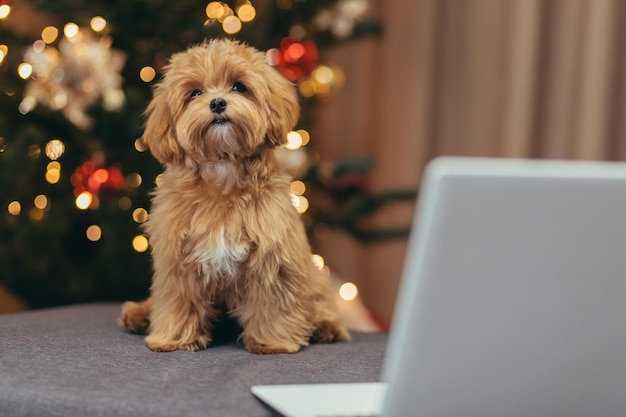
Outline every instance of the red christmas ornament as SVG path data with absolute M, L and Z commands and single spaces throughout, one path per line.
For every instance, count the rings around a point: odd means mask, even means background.
M 303 76 L 309 74 L 318 61 L 318 49 L 314 42 L 310 41 L 297 41 L 289 37 L 285 37 L 280 41 L 279 58 L 276 66 L 286 78 L 294 82 L 298 80 Z
M 124 187 L 124 178 L 120 168 L 113 166 L 107 168 L 103 167 L 99 167 L 92 161 L 87 161 L 75 170 L 71 178 L 71 182 L 74 187 L 74 193 L 77 197 L 81 193 L 87 191 L 93 194 L 97 194 L 102 190 L 118 191 Z

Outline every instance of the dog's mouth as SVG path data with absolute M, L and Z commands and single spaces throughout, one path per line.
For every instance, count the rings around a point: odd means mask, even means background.
M 217 117 L 212 120 L 211 125 L 221 125 L 226 124 L 230 122 L 227 118 L 223 117 Z

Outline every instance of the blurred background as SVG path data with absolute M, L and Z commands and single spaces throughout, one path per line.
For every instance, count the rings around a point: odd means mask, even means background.
M 142 112 L 169 56 L 207 37 L 229 37 L 243 40 L 267 52 L 267 60 L 297 85 L 304 114 L 279 156 L 296 180 L 292 188 L 294 202 L 307 226 L 318 265 L 329 274 L 345 302 L 364 307 L 373 323 L 385 329 L 391 317 L 406 249 L 406 242 L 423 166 L 436 155 L 469 155 L 544 158 L 626 160 L 626 0 L 261 0 L 214 2 L 200 1 L 0 0 L 0 312 L 92 301 L 118 301 L 146 296 L 150 279 L 149 243 L 139 228 L 149 213 L 148 191 L 157 184 L 161 168 L 137 140 L 142 135 Z

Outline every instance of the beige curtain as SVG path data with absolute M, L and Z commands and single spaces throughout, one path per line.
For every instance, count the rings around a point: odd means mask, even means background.
M 381 39 L 361 41 L 340 47 L 329 57 L 343 65 L 347 76 L 345 89 L 324 101 L 320 109 L 320 123 L 314 134 L 315 142 L 323 158 L 339 160 L 363 154 L 372 155 L 377 163 L 371 178 L 373 191 L 381 191 L 417 187 L 423 165 L 435 155 L 472 155 L 549 158 L 626 160 L 626 0 L 377 0 L 374 13 L 383 21 L 385 32 Z M 315 245 L 339 275 L 356 283 L 367 306 L 386 323 L 390 320 L 405 253 L 406 241 L 393 241 L 363 246 L 339 231 Z M 381 211 L 370 221 L 381 227 L 409 222 L 413 205 L 398 204 Z

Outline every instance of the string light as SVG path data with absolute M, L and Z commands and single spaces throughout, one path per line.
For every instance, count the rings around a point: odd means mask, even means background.
M 19 201 L 12 201 L 8 206 L 8 211 L 10 215 L 16 216 L 20 214 L 21 212 L 21 203 L 20 205 Z
M 96 225 L 90 225 L 86 230 L 86 237 L 91 241 L 96 241 L 100 240 L 102 236 L 102 232 L 100 227 Z
M 85 210 L 89 208 L 93 201 L 93 196 L 90 192 L 86 191 L 85 191 L 81 193 L 76 197 L 75 203 L 78 209 Z
M 252 5 L 251 3 L 247 2 L 237 8 L 237 14 L 239 18 L 242 22 L 249 22 L 253 20 L 256 16 L 256 10 Z
M 1 45 L 0 46 L 0 64 L 3 62 L 5 58 L 8 53 L 8 46 L 3 44 Z
M 60 158 L 63 154 L 65 150 L 65 145 L 61 140 L 57 139 L 52 139 L 46 144 L 45 148 L 45 152 L 46 156 L 52 160 L 56 160 Z
M 346 301 L 351 301 L 355 299 L 358 295 L 358 289 L 356 285 L 354 283 L 350 282 L 345 282 L 340 286 L 339 290 L 339 294 L 342 299 Z
M 0 19 L 4 19 L 8 17 L 11 11 L 11 7 L 7 4 L 4 4 L 0 5 Z
M 134 145 L 135 149 L 139 152 L 144 152 L 149 149 L 148 148 L 148 147 L 142 139 L 143 138 L 139 138 L 135 140 Z
M 163 178 L 162 174 L 158 174 L 155 178 L 155 185 L 158 187 L 162 185 L 163 183 Z
M 206 15 L 211 19 L 219 19 L 224 15 L 225 11 L 224 5 L 222 3 L 218 2 L 209 2 L 206 8 Z
M 228 16 L 223 20 L 222 25 L 222 27 L 224 31 L 228 34 L 233 34 L 237 33 L 241 30 L 242 26 L 242 23 L 240 19 L 236 16 Z
M 140 174 L 136 173 L 132 173 L 127 176 L 126 181 L 127 186 L 131 187 L 132 188 L 136 188 L 140 186 L 142 182 L 142 178 Z
M 309 132 L 303 129 L 297 130 L 297 132 L 301 137 L 301 140 L 302 142 L 301 146 L 303 146 L 307 145 L 310 141 L 310 136 Z
M 46 26 L 42 31 L 41 35 L 41 39 L 47 44 L 51 44 L 57 39 L 59 32 L 59 31 L 56 27 L 52 26 Z
M 41 210 L 45 210 L 48 206 L 48 199 L 45 195 L 41 194 L 35 197 L 34 202 L 34 206 L 39 209 Z
M 299 196 L 303 195 L 306 190 L 306 186 L 305 185 L 302 181 L 298 180 L 294 181 L 290 184 L 290 192 L 296 195 Z
M 133 249 L 138 252 L 144 252 L 148 249 L 149 245 L 148 239 L 143 235 L 138 235 L 133 238 L 132 243 Z
M 148 218 L 148 212 L 143 208 L 138 208 L 133 211 L 133 212 L 132 216 L 134 221 L 138 223 L 144 223 Z
M 68 22 L 64 27 L 63 31 L 66 38 L 71 39 L 76 37 L 79 33 L 79 26 L 72 22 Z
M 318 254 L 314 254 L 313 253 L 312 258 L 313 263 L 318 270 L 322 270 L 324 267 L 325 266 L 325 262 L 322 256 Z
M 302 145 L 302 137 L 298 132 L 294 131 L 290 131 L 287 136 L 287 144 L 284 146 L 288 149 L 293 150 L 300 148 Z
M 51 184 L 57 184 L 60 179 L 61 171 L 61 167 L 60 163 L 56 161 L 52 161 L 47 165 L 47 169 L 45 177 L 46 181 Z
M 156 76 L 156 71 L 153 67 L 149 66 L 144 66 L 140 71 L 140 79 L 145 82 L 147 83 L 153 81 Z
M 107 24 L 107 22 L 103 17 L 99 16 L 96 16 L 91 19 L 90 24 L 91 29 L 96 32 L 101 32 L 106 28 Z
M 39 221 L 43 219 L 44 215 L 44 211 L 38 208 L 34 207 L 29 210 L 29 217 L 34 221 Z
M 26 79 L 30 77 L 32 75 L 33 69 L 32 65 L 28 63 L 21 63 L 18 67 L 18 74 L 22 79 Z
M 307 198 L 303 196 L 299 196 L 294 194 L 291 194 L 292 203 L 298 212 L 298 213 L 302 214 L 308 210 L 309 206 L 309 202 Z

